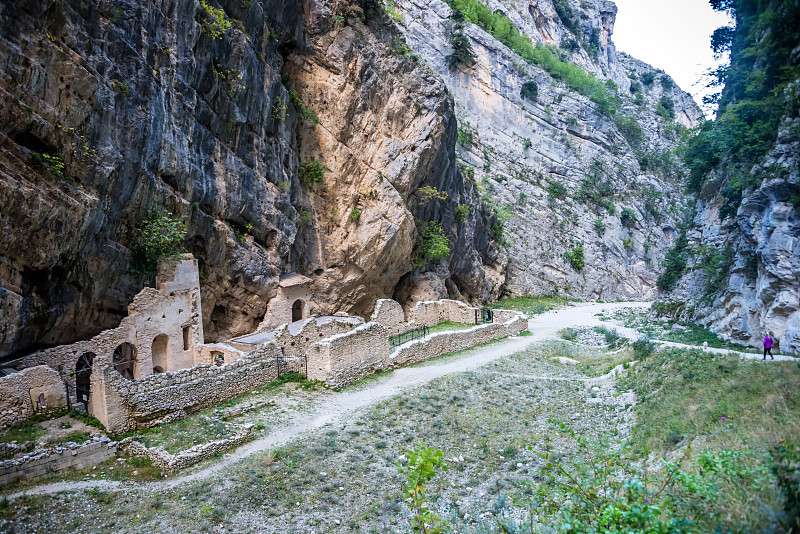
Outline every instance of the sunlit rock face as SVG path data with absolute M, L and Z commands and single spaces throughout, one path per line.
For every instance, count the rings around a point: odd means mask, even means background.
M 137 228 L 153 209 L 167 209 L 186 224 L 185 248 L 200 261 L 205 337 L 213 342 L 251 331 L 261 322 L 282 273 L 299 272 L 311 278 L 311 313 L 369 313 L 376 298 L 395 297 L 407 307 L 420 300 L 449 297 L 477 303 L 507 294 L 554 293 L 580 298 L 647 298 L 652 296 L 657 265 L 672 238 L 680 205 L 680 169 L 651 164 L 676 143 L 677 124 L 692 126 L 701 114 L 685 93 L 656 81 L 635 100 L 630 84 L 653 68 L 615 51 L 612 38 L 616 8 L 611 2 L 573 2 L 577 23 L 568 28 L 549 0 L 513 8 L 492 4 L 535 41 L 571 49 L 562 56 L 619 87 L 623 113 L 639 121 L 643 142 L 630 145 L 613 119 L 598 112 L 597 105 L 528 64 L 473 24 L 465 27 L 477 55 L 474 67 L 447 68 L 449 6 L 437 0 L 402 0 L 394 19 L 371 4 L 219 1 L 230 27 L 214 35 L 213 16 L 194 0 L 127 2 L 110 4 L 30 1 L 6 2 L 0 8 L 0 59 L 6 67 L 0 85 L 0 357 L 27 353 L 37 347 L 83 339 L 120 323 L 132 298 L 149 280 L 135 269 Z M 430 221 L 440 224 L 451 253 L 441 262 L 424 261 L 422 231 Z M 664 96 L 674 103 L 675 121 L 662 118 L 653 111 Z M 300 170 L 315 160 L 325 169 L 320 181 L 311 181 Z M 522 99 L 519 88 L 531 79 L 538 84 L 538 98 Z M 578 270 L 566 257 L 582 244 L 585 266 Z M 586 200 L 599 188 L 605 208 Z M 552 183 L 563 185 L 563 194 L 552 195 Z

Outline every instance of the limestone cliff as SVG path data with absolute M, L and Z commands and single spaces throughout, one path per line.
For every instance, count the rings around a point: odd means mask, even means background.
M 652 294 L 654 270 L 675 227 L 676 213 L 683 200 L 670 154 L 682 126 L 692 126 L 700 113 L 688 97 L 648 66 L 617 53 L 611 40 L 616 9 L 611 1 L 533 2 L 526 6 L 491 4 L 537 42 L 560 46 L 559 61 L 580 65 L 598 77 L 622 104 L 612 113 L 530 64 L 475 25 L 464 28 L 478 55 L 474 66 L 448 69 L 450 8 L 438 0 L 390 2 L 187 0 L 134 2 L 16 0 L 0 6 L 0 145 L 0 356 L 22 354 L 37 347 L 83 339 L 119 323 L 131 299 L 148 280 L 135 270 L 137 228 L 153 209 L 165 209 L 182 218 L 187 228 L 186 249 L 200 260 L 205 336 L 210 342 L 251 331 L 260 323 L 282 273 L 299 271 L 312 279 L 312 313 L 368 313 L 376 297 L 394 297 L 409 306 L 419 299 L 449 296 L 479 303 L 506 294 L 557 293 L 586 298 L 646 298 Z M 426 257 L 424 233 L 440 227 L 444 257 Z M 538 97 L 522 99 L 519 88 L 527 81 L 537 82 Z M 581 244 L 586 255 L 583 270 L 567 259 Z
M 620 109 L 603 112 L 600 105 L 553 76 L 557 74 L 534 62 L 527 62 L 476 24 L 465 23 L 462 28 L 474 47 L 475 63 L 454 68 L 448 61 L 456 22 L 451 7 L 440 0 L 400 0 L 401 26 L 410 47 L 444 80 L 454 97 L 461 135 L 457 152 L 464 170 L 483 194 L 483 203 L 505 220 L 503 227 L 495 226 L 497 238 L 506 242 L 507 267 L 504 294 L 555 294 L 585 299 L 652 299 L 661 259 L 676 233 L 676 224 L 683 204 L 682 169 L 672 154 L 683 128 L 695 126 L 702 114 L 689 95 L 679 90 L 666 75 L 626 55 L 617 53 L 611 39 L 616 12 L 615 4 L 603 0 L 569 3 L 559 2 L 561 17 L 550 0 L 534 1 L 521 7 L 516 3 L 489 2 L 489 11 L 503 16 L 527 32 L 533 42 L 552 46 L 547 49 L 560 65 L 576 63 L 606 82 L 609 98 L 621 101 Z M 532 83 L 537 95 L 525 97 L 523 86 Z
M 759 2 L 739 0 L 719 4 L 721 9 L 731 8 L 736 26 L 718 30 L 712 39 L 712 49 L 730 51 L 730 62 L 720 74 L 724 88 L 718 98 L 717 121 L 706 123 L 697 135 L 689 139 L 685 152 L 689 173 L 687 185 L 696 196 L 696 207 L 685 226 L 684 237 L 678 240 L 659 284 L 662 289 L 656 308 L 663 313 L 704 324 L 723 337 L 759 348 L 765 333 L 772 332 L 783 352 L 797 353 L 800 349 L 800 140 L 800 100 L 798 96 L 800 57 L 800 39 L 796 30 L 800 22 L 800 5 L 790 0 Z

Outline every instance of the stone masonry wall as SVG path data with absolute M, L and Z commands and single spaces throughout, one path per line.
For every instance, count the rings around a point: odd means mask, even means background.
M 528 328 L 527 318 L 519 313 L 514 318 L 502 323 L 497 322 L 490 324 L 478 325 L 467 330 L 463 330 L 433 334 L 423 339 L 411 342 L 397 349 L 390 354 L 390 366 L 396 368 L 422 361 L 445 354 L 459 351 L 500 338 L 521 333 Z
M 253 424 L 245 424 L 240 431 L 229 438 L 199 444 L 176 455 L 171 454 L 160 447 L 150 448 L 131 438 L 127 438 L 120 443 L 130 456 L 143 456 L 149 458 L 153 465 L 166 470 L 173 470 L 185 468 L 205 460 L 248 441 L 253 436 Z
M 307 320 L 296 334 L 291 333 L 288 325 L 283 325 L 275 331 L 275 343 L 282 348 L 286 357 L 304 355 L 311 344 L 338 334 L 349 332 L 364 323 L 363 318 L 348 316 L 346 317 L 313 317 Z
M 203 364 L 173 373 L 166 373 L 148 376 L 140 380 L 127 380 L 109 365 L 106 358 L 98 357 L 95 361 L 92 377 L 92 414 L 100 420 L 111 433 L 122 433 L 140 427 L 147 427 L 179 419 L 191 413 L 219 403 L 265 385 L 277 379 L 277 359 L 283 356 L 280 347 L 270 342 L 234 362 L 220 366 Z
M 376 303 L 374 311 L 370 318 L 370 321 L 379 323 L 386 327 L 390 336 L 399 334 L 409 328 L 406 322 L 404 312 L 402 306 L 397 302 L 391 299 L 378 299 Z
M 340 387 L 359 379 L 381 371 L 387 368 L 389 351 L 388 329 L 379 323 L 371 322 L 360 326 L 349 332 L 336 335 L 314 344 L 307 352 L 308 362 L 308 378 L 314 380 L 322 380 L 332 387 Z
M 435 301 L 426 301 L 418 302 L 413 310 L 412 319 L 415 326 L 433 326 L 446 321 L 461 323 L 474 324 L 475 320 L 475 312 L 476 308 L 471 307 L 462 302 L 448 299 L 443 299 Z
M 49 449 L 40 449 L 17 459 L 0 462 L 0 488 L 19 480 L 34 480 L 67 470 L 78 470 L 93 466 L 115 457 L 118 447 L 118 442 L 114 442 L 106 437 L 97 437 L 82 445 L 57 446 Z
M 0 378 L 0 428 L 29 418 L 35 413 L 58 409 L 66 406 L 66 400 L 63 383 L 58 373 L 47 366 L 35 366 L 2 378 Z

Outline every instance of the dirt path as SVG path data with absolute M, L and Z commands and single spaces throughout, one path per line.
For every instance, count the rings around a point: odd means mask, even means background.
M 550 339 L 558 339 L 558 332 L 566 327 L 585 326 L 608 326 L 607 322 L 602 321 L 595 315 L 602 312 L 606 317 L 621 308 L 637 307 L 648 308 L 650 303 L 626 302 L 601 304 L 581 304 L 539 315 L 529 321 L 532 336 L 514 337 L 482 347 L 465 351 L 458 356 L 435 361 L 412 367 L 398 369 L 391 373 L 377 378 L 363 386 L 324 396 L 313 407 L 310 413 L 305 414 L 267 436 L 253 441 L 224 456 L 220 461 L 180 476 L 162 481 L 140 482 L 97 480 L 55 483 L 42 485 L 9 495 L 10 500 L 25 494 L 36 495 L 95 488 L 104 491 L 120 491 L 134 489 L 153 491 L 162 491 L 188 482 L 209 478 L 247 457 L 259 452 L 276 448 L 289 442 L 312 430 L 340 422 L 354 412 L 446 375 L 461 373 L 475 369 L 498 359 L 518 352 L 537 342 Z M 616 327 L 619 333 L 635 340 L 639 334 L 632 328 Z M 715 349 L 706 349 L 710 351 L 726 353 L 731 351 Z M 671 346 L 689 346 L 666 342 Z M 750 354 L 745 357 L 758 356 Z

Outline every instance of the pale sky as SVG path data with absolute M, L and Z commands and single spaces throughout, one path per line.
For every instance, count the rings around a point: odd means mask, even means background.
M 698 104 L 702 106 L 702 95 L 712 92 L 704 87 L 707 83 L 703 75 L 708 69 L 722 62 L 714 60 L 710 45 L 710 36 L 716 28 L 729 24 L 730 20 L 727 14 L 714 11 L 706 0 L 614 0 L 618 8 L 618 12 L 612 40 L 619 51 L 623 51 L 636 58 L 646 62 L 670 75 L 683 90 L 692 94 Z M 707 118 L 711 116 L 710 110 L 705 110 Z

